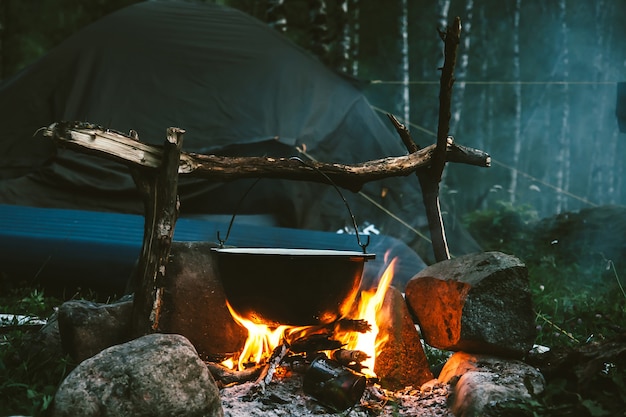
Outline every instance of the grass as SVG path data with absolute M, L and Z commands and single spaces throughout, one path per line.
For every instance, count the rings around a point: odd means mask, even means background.
M 10 330 L 0 333 L 0 409 L 5 415 L 18 414 L 32 415 L 42 412 L 48 408 L 58 385 L 65 376 L 67 371 L 67 363 L 65 359 L 56 362 L 40 350 L 25 348 L 31 344 L 32 331 L 22 330 L 14 325 Z M 23 287 L 4 291 L 0 297 L 0 312 L 38 317 L 47 317 L 53 313 L 53 308 L 59 304 L 59 300 L 54 297 L 46 297 L 43 291 L 38 288 Z
M 49 408 L 59 385 L 74 366 L 70 358 L 60 352 L 56 354 L 43 349 L 38 328 L 18 326 L 16 322 L 14 326 L 0 328 L 0 416 L 15 415 L 25 415 L 34 416 L 43 415 Z M 8 313 L 48 319 L 65 299 L 75 298 L 96 299 L 96 294 L 90 291 L 82 292 L 72 292 L 70 297 L 66 297 L 62 294 L 49 294 L 37 285 L 30 282 L 6 285 L 10 280 L 4 275 L 0 281 L 0 313 Z

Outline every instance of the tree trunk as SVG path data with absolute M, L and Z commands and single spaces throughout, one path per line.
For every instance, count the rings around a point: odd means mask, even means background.
M 284 9 L 284 0 L 269 0 L 267 6 L 267 14 L 266 12 L 267 20 L 267 24 L 280 32 L 285 32 L 287 29 L 287 21 Z
M 401 108 L 401 112 L 404 123 L 408 126 L 410 122 L 410 76 L 409 53 L 408 30 L 408 0 L 400 0 L 400 7 L 401 9 L 399 21 L 400 35 L 400 51 L 401 55 L 400 76 L 402 81 L 401 100 L 399 100 Z
M 516 82 L 513 86 L 513 97 L 515 105 L 515 112 L 513 126 L 514 131 L 513 138 L 512 167 L 514 168 L 511 172 L 511 180 L 509 188 L 509 197 L 511 204 L 515 203 L 516 199 L 518 180 L 518 175 L 517 170 L 520 164 L 520 159 L 522 139 L 521 134 L 522 100 L 520 66 L 520 24 L 521 0 L 516 0 L 514 8 L 513 25 L 513 78 Z
M 444 31 L 448 24 L 448 19 L 451 0 L 437 0 L 437 6 L 438 26 L 439 30 Z
M 453 134 L 457 130 L 461 117 L 463 106 L 468 69 L 469 63 L 471 40 L 471 34 L 473 10 L 474 4 L 473 0 L 466 0 L 465 11 L 466 17 L 463 23 L 463 36 L 461 46 L 461 52 L 459 56 L 458 71 L 456 71 L 458 80 L 455 84 L 455 99 L 452 105 L 452 115 L 450 125 L 450 129 Z
M 456 65 L 458 46 L 460 41 L 461 23 L 457 16 L 452 25 L 447 28 L 444 38 L 444 62 L 440 82 L 439 105 L 439 115 L 437 135 L 437 146 L 433 157 L 431 166 L 425 171 L 418 173 L 418 177 L 420 184 L 431 236 L 435 258 L 437 262 L 450 259 L 450 254 L 448 246 L 440 207 L 439 194 L 441 180 L 446 161 L 445 149 L 451 140 L 448 136 L 450 125 L 452 87 L 454 83 L 454 69 Z
M 570 133 L 569 128 L 570 106 L 569 87 L 567 83 L 569 79 L 569 57 L 568 42 L 567 7 L 566 0 L 559 0 L 559 16 L 561 28 L 562 57 L 560 74 L 565 82 L 562 86 L 559 102 L 562 104 L 562 110 L 561 123 L 558 141 L 557 168 L 556 177 L 556 186 L 562 191 L 557 194 L 555 209 L 557 214 L 567 210 L 568 206 L 567 198 L 566 194 L 569 190 L 570 160 Z
M 328 65 L 330 63 L 329 54 L 330 50 L 329 39 L 329 25 L 327 9 L 325 0 L 311 0 L 309 12 L 311 28 L 311 40 L 310 47 L 311 51 L 317 55 L 321 61 Z
M 357 77 L 359 73 L 359 57 L 360 27 L 360 13 L 359 0 L 348 0 L 348 22 L 347 26 L 350 38 L 350 42 L 348 51 L 349 55 L 349 62 L 350 64 L 348 72 Z

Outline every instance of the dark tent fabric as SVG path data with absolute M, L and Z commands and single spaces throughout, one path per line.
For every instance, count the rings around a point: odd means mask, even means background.
M 4 204 L 135 213 L 144 212 L 131 177 L 124 166 L 102 158 L 55 148 L 49 139 L 34 133 L 40 128 L 62 120 L 89 121 L 121 132 L 138 131 L 141 142 L 163 144 L 167 127 L 174 126 L 186 129 L 182 148 L 186 151 L 221 154 L 289 156 L 298 154 L 296 147 L 306 146 L 307 152 L 319 161 L 353 163 L 407 153 L 396 135 L 372 109 L 364 96 L 352 83 L 329 69 L 267 25 L 239 11 L 219 5 L 168 1 L 147 1 L 123 9 L 101 19 L 80 31 L 23 71 L 0 85 L 0 203 Z M 281 226 L 328 230 L 350 223 L 344 206 L 331 187 L 319 184 L 264 179 L 246 199 L 241 212 L 274 214 Z M 231 213 L 250 181 L 237 181 L 227 184 L 180 178 L 181 213 Z M 397 215 L 414 223 L 422 207 L 416 179 L 398 178 L 367 184 L 365 192 Z M 379 209 L 348 192 L 358 220 L 371 222 L 384 232 L 397 236 L 387 225 L 404 229 Z

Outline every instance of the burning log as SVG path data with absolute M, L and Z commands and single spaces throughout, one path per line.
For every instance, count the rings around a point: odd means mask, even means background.
M 353 365 L 353 364 L 362 362 L 371 357 L 364 352 L 359 350 L 352 350 L 340 349 L 333 352 L 333 359 L 345 366 Z
M 368 332 L 372 330 L 372 325 L 365 320 L 361 319 L 341 319 L 335 323 L 335 331 L 340 332 L 355 332 L 364 333 Z
M 297 339 L 291 343 L 290 349 L 296 353 L 308 353 L 339 349 L 342 345 L 342 343 L 336 340 L 331 339 L 329 334 L 321 334 L 310 334 Z
M 256 383 L 261 387 L 261 391 L 265 391 L 265 386 L 270 383 L 273 377 L 276 370 L 289 350 L 287 343 L 283 343 L 275 348 L 270 358 L 261 372 L 260 376 L 257 378 Z
M 213 362 L 207 362 L 206 364 L 210 373 L 216 381 L 218 381 L 225 386 L 235 384 L 239 384 L 257 379 L 261 374 L 263 367 L 261 366 L 257 366 L 246 369 L 242 371 L 232 370 L 220 364 Z
M 367 367 L 362 363 L 371 357 L 368 354 L 360 350 L 356 350 L 338 349 L 332 353 L 332 357 L 340 364 L 355 371 L 360 372 Z

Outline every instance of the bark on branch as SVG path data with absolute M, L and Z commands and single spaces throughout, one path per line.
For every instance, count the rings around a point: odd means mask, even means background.
M 177 172 L 182 144 L 184 130 L 176 128 L 169 128 L 162 150 L 163 154 L 162 165 L 159 170 L 150 170 L 135 168 L 131 169 L 132 175 L 144 203 L 144 234 L 141 255 L 138 261 L 137 274 L 135 278 L 134 288 L 135 292 L 132 319 L 132 331 L 136 337 L 151 333 L 159 330 L 159 325 L 164 287 L 165 274 L 175 227 L 179 212 L 179 204 L 177 192 L 178 177 Z
M 467 148 L 462 149 L 457 147 L 451 150 L 450 146 L 454 143 L 452 137 L 448 136 L 451 113 L 451 107 L 452 87 L 454 83 L 454 71 L 460 39 L 461 25 L 460 18 L 456 17 L 452 26 L 448 27 L 445 33 L 440 33 L 444 44 L 444 62 L 440 82 L 440 101 L 437 140 L 431 158 L 431 164 L 424 169 L 416 170 L 422 192 L 422 197 L 426 211 L 435 259 L 437 262 L 449 259 L 450 257 L 440 206 L 439 193 L 441 179 L 446 162 L 456 162 L 460 160 L 464 163 L 475 165 L 478 161 L 473 159 L 478 155 L 473 152 L 466 152 Z M 413 140 L 407 127 L 399 122 L 394 116 L 387 114 L 408 151 L 412 153 L 418 153 L 420 148 Z M 490 162 L 489 156 L 484 160 L 489 166 Z
M 44 134 L 52 138 L 60 146 L 84 152 L 94 153 L 104 157 L 118 161 L 131 167 L 159 169 L 163 156 L 161 147 L 139 142 L 127 135 L 82 122 L 62 123 L 53 124 L 45 130 Z M 286 158 L 256 157 L 231 157 L 181 152 L 178 174 L 213 180 L 226 181 L 244 178 L 280 178 L 316 182 L 326 182 L 313 168 L 302 165 L 299 161 Z M 312 162 L 308 163 L 325 173 L 340 187 L 354 191 L 360 190 L 365 183 L 395 176 L 406 176 L 417 171 L 426 169 L 431 165 L 436 146 L 434 144 L 406 155 L 388 157 L 356 164 L 347 164 Z M 490 156 L 482 151 L 458 145 L 451 141 L 446 144 L 445 156 L 448 161 L 486 167 L 490 166 Z

